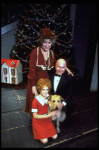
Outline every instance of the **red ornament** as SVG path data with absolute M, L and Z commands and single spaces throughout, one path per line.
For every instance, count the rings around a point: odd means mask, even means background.
M 19 41 L 22 42 L 22 40 Z
M 33 12 L 33 10 L 30 10 L 30 12 Z
M 61 7 L 63 8 L 63 4 Z

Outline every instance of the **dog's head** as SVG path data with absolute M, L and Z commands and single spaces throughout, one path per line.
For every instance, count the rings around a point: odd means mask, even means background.
M 63 98 L 61 96 L 57 95 L 52 95 L 48 97 L 48 103 L 49 109 L 50 111 L 57 110 L 58 110 L 59 107 L 63 100 Z

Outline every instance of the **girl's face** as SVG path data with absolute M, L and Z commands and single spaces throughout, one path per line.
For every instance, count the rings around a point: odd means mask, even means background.
M 48 51 L 51 47 L 52 43 L 50 39 L 44 39 L 43 43 L 42 44 L 42 48 L 44 51 Z
M 44 86 L 40 93 L 43 97 L 46 97 L 49 91 L 48 87 Z

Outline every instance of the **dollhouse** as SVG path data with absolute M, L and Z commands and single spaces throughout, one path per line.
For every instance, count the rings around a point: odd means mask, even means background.
M 22 82 L 23 78 L 22 71 L 22 65 L 20 61 L 21 60 L 6 59 L 1 59 L 1 81 L 2 83 L 15 84 L 17 85 L 18 84 L 21 82 Z

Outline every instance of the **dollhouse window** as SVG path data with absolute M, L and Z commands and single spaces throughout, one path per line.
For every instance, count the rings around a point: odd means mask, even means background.
M 12 60 L 12 66 L 16 65 L 15 64 Z
M 7 74 L 7 68 L 3 68 L 4 74 Z
M 16 78 L 12 77 L 12 83 L 15 84 L 15 79 Z
M 11 69 L 11 74 L 14 75 L 15 75 L 15 69 Z

